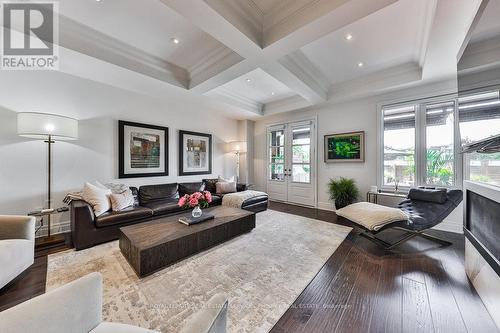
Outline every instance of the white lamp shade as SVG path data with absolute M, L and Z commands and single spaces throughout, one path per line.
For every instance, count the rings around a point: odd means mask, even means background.
M 233 141 L 228 144 L 228 151 L 232 152 L 236 152 L 243 153 L 247 152 L 247 143 L 243 141 Z
M 50 136 L 53 140 L 74 140 L 78 139 L 78 121 L 75 119 L 63 116 L 42 113 L 22 112 L 17 114 L 17 132 L 19 136 L 45 140 Z

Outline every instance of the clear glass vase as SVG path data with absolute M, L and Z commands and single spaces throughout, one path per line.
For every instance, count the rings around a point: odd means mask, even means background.
M 192 217 L 195 218 L 200 217 L 202 215 L 202 211 L 200 207 L 201 206 L 196 206 L 192 211 Z

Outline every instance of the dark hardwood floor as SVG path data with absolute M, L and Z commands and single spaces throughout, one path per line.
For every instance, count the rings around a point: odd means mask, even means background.
M 414 239 L 392 251 L 386 251 L 364 238 L 354 229 L 274 327 L 271 333 L 294 332 L 312 333 L 317 332 L 471 332 L 499 332 L 483 304 L 467 278 L 464 269 L 464 239 L 463 235 L 435 230 L 429 232 L 453 242 L 452 246 L 444 247 L 424 239 Z M 354 227 L 351 223 L 331 212 L 272 202 L 270 209 Z M 383 237 L 392 240 L 398 239 L 400 233 L 396 231 L 387 231 Z
M 443 247 L 423 239 L 414 239 L 391 252 L 386 251 L 359 235 L 357 231 L 353 230 L 270 332 L 276 333 L 293 332 L 313 333 L 318 332 L 462 332 L 499 332 L 465 274 L 464 267 L 464 236 L 435 230 L 430 232 L 453 242 L 453 246 Z M 35 263 L 16 283 L 0 291 L 0 311 L 45 292 L 45 285 L 47 266 L 47 254 L 67 248 L 63 247 L 37 252 Z M 353 227 L 348 221 L 336 217 L 332 212 L 271 202 L 270 209 Z M 398 233 L 388 231 L 386 237 L 390 239 L 398 237 Z

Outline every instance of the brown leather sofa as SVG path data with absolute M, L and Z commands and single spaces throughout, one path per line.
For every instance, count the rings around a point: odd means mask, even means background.
M 177 206 L 178 198 L 186 194 L 207 190 L 212 193 L 212 201 L 211 206 L 220 205 L 222 201 L 222 195 L 215 194 L 215 184 L 218 179 L 205 179 L 201 182 L 160 184 L 156 185 L 145 185 L 138 188 L 131 187 L 133 194 L 137 197 L 136 204 L 118 212 L 109 211 L 95 218 L 92 207 L 84 201 L 76 200 L 71 202 L 71 223 L 73 244 L 77 250 L 87 248 L 105 242 L 118 239 L 119 235 L 119 229 L 124 226 L 145 222 L 162 216 L 178 214 L 186 209 Z M 268 206 L 268 195 L 263 195 L 244 201 L 242 209 L 258 212 L 266 210 Z M 237 190 L 242 191 L 247 189 L 245 184 L 238 184 Z

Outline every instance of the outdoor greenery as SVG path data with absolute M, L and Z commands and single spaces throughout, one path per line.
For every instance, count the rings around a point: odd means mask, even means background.
M 349 179 L 342 177 L 337 180 L 331 178 L 328 184 L 330 199 L 335 201 L 335 205 L 337 209 L 342 208 L 351 204 L 356 200 L 359 194 L 359 191 L 354 179 Z
M 453 171 L 454 156 L 451 152 L 443 150 L 427 150 L 427 183 L 430 184 L 449 185 L 453 185 L 454 176 Z

